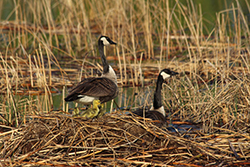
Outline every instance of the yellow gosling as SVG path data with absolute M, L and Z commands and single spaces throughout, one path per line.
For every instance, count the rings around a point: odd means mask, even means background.
M 79 116 L 80 115 L 80 111 L 79 108 L 75 107 L 77 108 L 74 108 L 73 112 L 73 116 Z
M 88 109 L 81 114 L 81 117 L 92 118 L 99 117 L 99 113 L 101 112 L 102 114 L 103 107 L 103 103 L 102 105 L 100 100 L 93 100 L 93 107 Z
M 98 116 L 97 114 L 97 118 L 99 118 L 103 116 L 106 112 L 106 110 L 104 108 L 104 104 L 100 104 L 100 106 L 99 111 L 100 109 Z

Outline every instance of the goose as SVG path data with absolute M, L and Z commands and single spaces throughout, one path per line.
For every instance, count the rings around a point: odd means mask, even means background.
M 94 100 L 100 100 L 100 103 L 104 103 L 113 99 L 118 95 L 117 78 L 117 77 L 113 69 L 108 63 L 106 58 L 104 54 L 104 46 L 112 45 L 116 45 L 116 43 L 112 41 L 109 37 L 105 36 L 101 36 L 98 40 L 98 45 L 99 53 L 101 57 L 103 68 L 103 72 L 101 76 L 102 77 L 92 77 L 83 79 L 83 80 L 74 87 L 72 89 L 65 99 L 66 102 L 74 101 L 85 105 L 89 105 L 93 103 Z
M 162 104 L 162 97 L 161 95 L 162 85 L 166 79 L 178 74 L 177 72 L 172 71 L 169 69 L 164 69 L 159 73 L 158 78 L 156 84 L 156 88 L 154 94 L 153 106 L 149 109 L 144 109 L 140 108 L 133 112 L 133 114 L 135 114 L 141 117 L 150 118 L 153 120 L 159 120 L 160 122 L 161 123 L 157 125 L 161 126 L 164 125 L 166 122 L 166 114 L 164 108 L 164 107 Z
M 79 110 L 74 110 L 74 116 L 78 116 L 86 118 L 93 118 L 102 116 L 105 112 L 105 109 L 104 111 L 103 106 L 104 104 L 99 101 L 101 100 L 93 100 L 93 107 L 86 110 L 81 114 L 80 115 Z

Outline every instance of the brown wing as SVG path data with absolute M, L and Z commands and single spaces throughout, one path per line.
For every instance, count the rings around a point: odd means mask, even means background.
M 147 107 L 144 109 L 140 108 L 133 112 L 135 114 L 141 117 L 144 117 L 144 111 L 145 113 L 145 118 L 149 118 L 153 120 L 154 120 L 154 124 L 159 127 L 165 126 L 167 122 L 166 119 L 163 114 L 157 111 L 153 110 L 149 110 L 149 107 Z M 131 115 L 130 113 L 129 115 Z
M 101 77 L 99 78 L 87 78 L 81 81 L 78 85 L 73 88 L 65 99 L 65 101 L 73 101 L 78 99 L 79 97 L 79 95 L 84 95 L 96 97 L 113 96 L 117 91 L 117 85 L 111 80 L 107 78 Z

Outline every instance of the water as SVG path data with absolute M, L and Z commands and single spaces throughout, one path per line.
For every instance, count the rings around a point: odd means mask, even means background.
M 130 87 L 124 88 L 120 87 L 119 89 L 119 93 L 115 100 L 118 105 L 120 109 L 129 109 L 136 108 L 143 105 L 144 104 L 150 105 L 152 101 L 153 97 L 153 95 L 152 91 L 153 91 L 154 84 L 151 85 L 153 86 L 141 87 L 134 87 L 136 88 Z M 53 104 L 53 109 L 56 110 L 62 110 L 63 108 L 63 96 L 61 91 L 60 93 L 52 94 Z M 115 103 L 112 103 L 112 101 L 108 101 L 110 102 L 105 103 L 105 107 L 107 112 L 113 111 L 118 108 L 117 107 Z M 75 107 L 75 102 L 68 102 L 68 106 L 71 112 Z M 82 104 L 78 104 L 78 107 L 80 108 L 84 108 L 86 107 Z M 67 92 L 66 95 L 68 94 Z

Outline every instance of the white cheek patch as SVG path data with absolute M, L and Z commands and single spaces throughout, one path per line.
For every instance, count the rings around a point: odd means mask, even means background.
M 161 74 L 164 80 L 165 80 L 165 79 L 170 77 L 170 75 L 164 72 L 161 73 Z
M 104 36 L 103 38 L 102 36 L 101 41 L 103 41 L 103 43 L 105 46 L 110 45 L 110 44 Z

